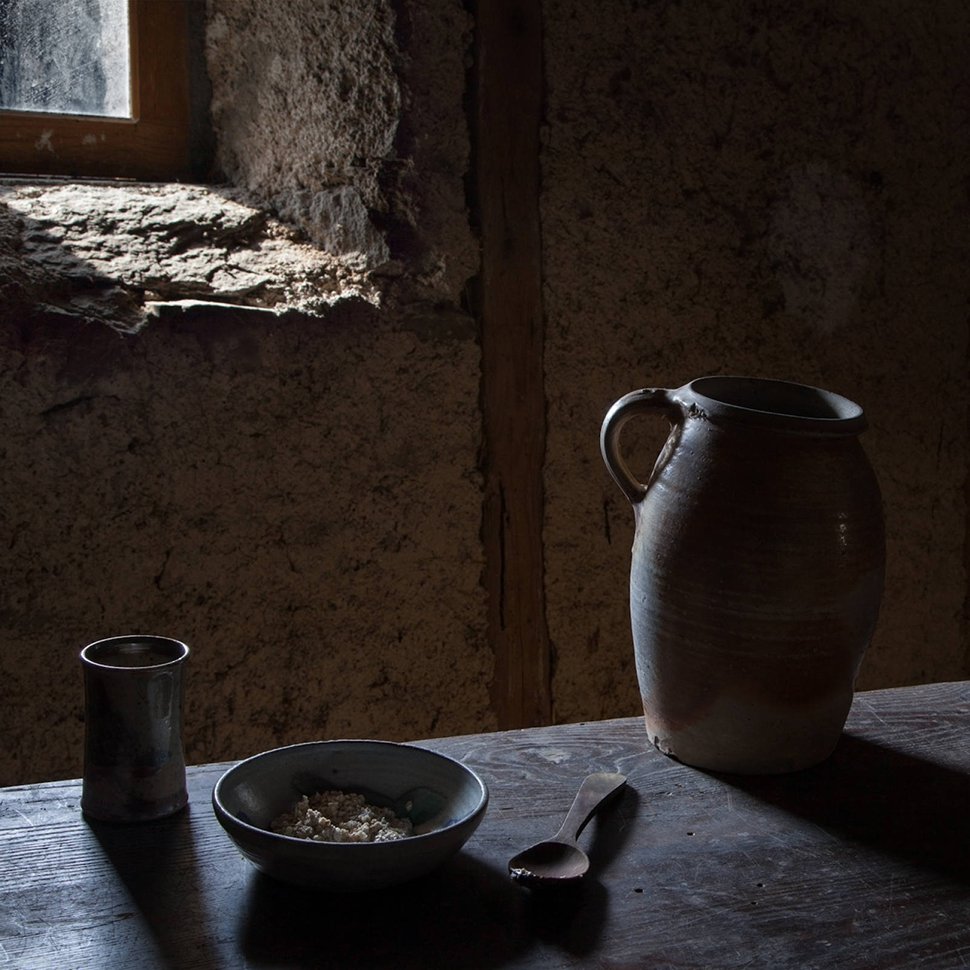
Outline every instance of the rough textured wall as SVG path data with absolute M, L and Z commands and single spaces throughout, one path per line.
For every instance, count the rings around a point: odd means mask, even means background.
M 962 622 L 967 585 L 964 557 L 967 456 L 967 114 L 968 13 L 964 5 L 727 2 L 715 5 L 609 3 L 610 11 L 572 0 L 544 0 L 548 102 L 543 157 L 543 213 L 549 414 L 546 549 L 549 625 L 556 648 L 555 711 L 561 720 L 638 711 L 626 596 L 633 514 L 601 465 L 597 444 L 599 422 L 614 398 L 641 385 L 674 387 L 705 373 L 742 373 L 808 382 L 843 393 L 865 406 L 872 427 L 863 440 L 882 483 L 888 527 L 888 578 L 880 625 L 859 680 L 863 688 L 970 675 Z M 640 474 L 647 475 L 666 430 L 645 419 L 623 436 Z
M 356 259 L 333 256 L 305 242 L 297 231 L 269 216 L 264 209 L 235 201 L 236 192 L 225 186 L 43 182 L 26 183 L 0 180 L 0 291 L 10 313 L 16 308 L 33 308 L 131 333 L 141 328 L 160 303 L 197 300 L 272 310 L 317 313 L 351 294 L 378 303 L 381 291 L 371 275 L 356 269 Z
M 213 89 L 212 114 L 219 137 L 218 160 L 231 181 L 273 206 L 281 216 L 304 229 L 312 241 L 334 252 L 359 254 L 365 266 L 393 275 L 404 265 L 414 284 L 453 296 L 476 270 L 477 256 L 464 214 L 464 175 L 468 167 L 467 125 L 462 102 L 472 22 L 459 0 L 437 0 L 433 3 L 329 0 L 290 0 L 284 7 L 266 0 L 208 0 L 207 58 Z
M 452 456 L 474 454 L 478 444 L 477 386 L 452 376 L 475 372 L 478 351 L 465 333 L 432 338 L 396 325 L 362 301 L 348 301 L 326 318 L 197 315 L 158 320 L 136 339 L 64 323 L 4 321 L 2 329 L 3 513 L 8 546 L 3 561 L 1 708 L 5 740 L 0 782 L 80 772 L 81 702 L 77 652 L 84 643 L 105 635 L 142 630 L 184 638 L 192 648 L 186 728 L 189 760 L 230 759 L 283 743 L 333 736 L 418 737 L 487 727 L 491 656 L 484 644 L 477 478 Z M 427 319 L 422 330 L 435 333 L 439 321 Z
M 50 289 L 57 311 L 10 302 L 44 277 L 21 249 L 0 247 L 0 417 L 6 430 L 0 472 L 0 731 L 0 784 L 80 772 L 80 646 L 92 638 L 134 628 L 184 636 L 193 646 L 186 736 L 191 760 L 238 757 L 278 743 L 339 734 L 411 737 L 492 727 L 482 571 L 478 344 L 459 294 L 478 264 L 463 198 L 469 151 L 464 103 L 470 23 L 462 3 L 211 0 L 208 46 L 222 166 L 245 190 L 356 267 L 379 267 L 384 298 L 339 300 L 316 316 L 171 306 L 134 339 L 64 313 L 110 296 L 110 270 L 73 253 L 70 274 Z M 952 0 L 932 8 L 727 2 L 714 10 L 675 3 L 591 5 L 545 0 L 547 107 L 542 160 L 548 421 L 546 554 L 549 625 L 556 649 L 555 714 L 566 721 L 638 710 L 626 606 L 632 514 L 599 461 L 599 420 L 615 397 L 639 385 L 673 386 L 705 373 L 733 371 L 810 381 L 857 398 L 871 417 L 865 443 L 884 487 L 889 535 L 889 577 L 882 619 L 861 686 L 970 675 L 963 632 L 967 400 L 966 241 L 966 12 Z M 648 472 L 664 431 L 646 420 L 624 437 L 642 475 Z M 247 302 L 216 274 L 210 296 Z M 71 249 L 69 233 L 47 243 Z
M 207 33 L 207 59 L 212 85 L 211 113 L 219 136 L 217 157 L 229 180 L 269 202 L 285 217 L 305 227 L 312 240 L 328 248 L 359 251 L 371 266 L 381 265 L 388 256 L 385 240 L 368 219 L 368 210 L 382 207 L 379 172 L 393 146 L 401 105 L 400 87 L 393 68 L 394 18 L 390 2 L 366 3 L 300 0 L 281 7 L 261 0 L 210 0 Z
M 78 649 L 93 638 L 136 630 L 184 637 L 192 647 L 185 737 L 191 762 L 236 758 L 282 743 L 333 736 L 410 738 L 494 727 L 488 699 L 493 659 L 486 643 L 481 541 L 479 354 L 474 322 L 458 305 L 457 295 L 478 264 L 463 197 L 469 137 L 462 101 L 470 23 L 459 2 L 388 4 L 213 0 L 209 38 L 215 115 L 223 164 L 245 193 L 230 192 L 226 218 L 200 228 L 195 190 L 161 192 L 159 206 L 174 209 L 175 231 L 153 233 L 144 220 L 118 216 L 110 246 L 97 244 L 97 233 L 112 233 L 115 191 L 94 219 L 63 194 L 63 225 L 37 218 L 29 197 L 17 194 L 17 215 L 0 211 L 0 420 L 5 428 L 0 472 L 0 668 L 0 785 L 81 773 L 82 704 Z M 282 240 L 241 231 L 235 199 L 261 196 L 318 244 L 344 255 L 298 302 L 316 314 L 179 304 L 179 296 L 283 309 L 265 275 Z M 381 296 L 339 298 L 332 288 L 345 269 L 382 262 Z M 122 336 L 95 320 L 140 324 L 144 300 L 169 300 L 136 336 Z

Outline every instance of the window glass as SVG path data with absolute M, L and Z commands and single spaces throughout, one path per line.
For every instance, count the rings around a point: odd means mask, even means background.
M 131 116 L 131 99 L 128 0 L 0 0 L 0 109 L 126 118 Z

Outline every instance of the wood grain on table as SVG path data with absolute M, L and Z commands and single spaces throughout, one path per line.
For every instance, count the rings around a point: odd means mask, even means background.
M 278 968 L 315 967 L 476 968 L 504 967 L 701 968 L 944 968 L 970 965 L 970 684 L 961 682 L 858 694 L 838 751 L 824 765 L 795 775 L 755 778 L 716 776 L 678 764 L 648 746 L 640 717 L 420 742 L 466 762 L 482 774 L 492 793 L 487 816 L 462 853 L 435 873 L 404 886 L 362 895 L 329 895 L 275 884 L 243 859 L 211 815 L 211 789 L 226 765 L 191 768 L 189 810 L 162 822 L 126 827 L 89 823 L 79 814 L 80 783 L 73 781 L 0 789 L 0 968 Z M 618 771 L 629 777 L 625 793 L 591 823 L 580 839 L 592 858 L 591 874 L 577 891 L 539 896 L 509 880 L 506 867 L 511 854 L 557 829 L 583 776 L 592 771 Z

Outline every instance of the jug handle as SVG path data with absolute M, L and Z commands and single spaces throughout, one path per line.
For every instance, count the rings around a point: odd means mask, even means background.
M 601 428 L 600 443 L 602 457 L 611 475 L 629 501 L 635 506 L 642 501 L 647 491 L 647 486 L 635 478 L 620 453 L 619 438 L 623 426 L 634 415 L 654 411 L 662 411 L 674 425 L 683 419 L 683 409 L 674 396 L 674 392 L 666 389 L 646 388 L 630 392 L 615 402 L 606 414 Z

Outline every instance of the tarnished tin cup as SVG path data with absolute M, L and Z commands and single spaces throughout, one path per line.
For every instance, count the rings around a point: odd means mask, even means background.
M 189 648 L 181 641 L 159 636 L 131 635 L 111 637 L 87 645 L 80 654 L 84 677 L 85 701 L 85 748 L 81 807 L 84 814 L 96 820 L 116 822 L 146 821 L 172 815 L 187 804 L 186 776 L 182 737 L 183 683 Z

